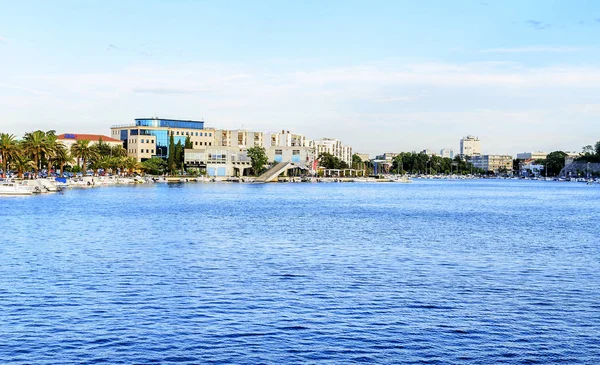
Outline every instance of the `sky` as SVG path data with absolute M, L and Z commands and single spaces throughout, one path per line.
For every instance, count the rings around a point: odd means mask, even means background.
M 594 0 L 408 1 L 397 0 L 343 1 L 237 1 L 145 0 L 60 1 L 0 0 L 0 132 L 22 136 L 26 131 L 55 129 L 58 133 L 90 133 L 110 135 L 110 125 L 133 123 L 133 118 L 152 117 L 204 120 L 206 126 L 222 129 L 244 129 L 262 131 L 290 130 L 315 139 L 324 137 L 337 138 L 357 152 L 376 153 L 451 148 L 458 152 L 460 138 L 469 134 L 480 137 L 483 154 L 514 154 L 526 151 L 580 151 L 582 147 L 600 140 L 600 3 Z

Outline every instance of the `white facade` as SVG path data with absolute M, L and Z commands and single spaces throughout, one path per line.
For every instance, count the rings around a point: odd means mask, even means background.
M 463 137 L 460 141 L 460 154 L 463 156 L 477 156 L 481 155 L 481 146 L 479 138 L 471 135 L 467 135 L 469 136 Z
M 443 148 L 445 149 L 440 150 L 440 156 L 444 158 L 449 158 L 453 159 L 454 157 L 454 152 L 452 149 L 448 148 Z
M 271 132 L 265 133 L 264 142 L 265 148 L 270 147 L 307 147 L 307 141 L 305 136 L 301 134 L 295 133 L 288 131 L 283 130 L 280 132 Z
M 351 167 L 352 161 L 352 148 L 349 146 L 344 146 L 340 140 L 329 138 L 324 138 L 319 140 L 309 141 L 309 147 L 313 147 L 316 157 L 323 153 L 328 153 L 340 159 L 345 162 Z

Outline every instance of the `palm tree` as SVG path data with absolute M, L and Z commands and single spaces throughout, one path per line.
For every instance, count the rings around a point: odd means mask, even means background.
M 54 163 L 58 164 L 60 168 L 60 176 L 64 178 L 64 165 L 72 162 L 74 160 L 73 159 L 69 151 L 66 147 L 66 146 L 60 143 L 58 143 L 54 152 L 53 159 L 52 159 Z
M 131 175 L 135 169 L 139 167 L 139 165 L 137 161 L 134 157 L 129 157 L 124 160 L 124 165 L 127 169 L 128 170 L 128 174 Z
M 49 176 L 55 160 L 57 149 L 61 147 L 58 146 L 63 146 L 62 143 L 58 142 L 56 134 L 52 130 L 46 133 L 46 156 L 48 176 Z
M 9 161 L 13 159 L 18 154 L 19 148 L 17 141 L 15 140 L 15 136 L 11 134 L 2 133 L 0 136 L 0 158 L 2 161 L 2 170 L 3 172 L 2 177 L 5 178 L 6 176 L 7 168 Z
M 87 172 L 87 161 L 92 160 L 99 157 L 97 150 L 94 145 L 90 145 L 90 140 L 77 140 L 77 142 L 71 146 L 71 153 L 74 157 L 78 159 L 82 159 L 82 171 L 84 177 Z
M 112 150 L 110 145 L 102 140 L 102 138 L 100 137 L 95 145 L 98 152 L 101 156 L 107 156 L 111 155 Z
M 24 171 L 29 171 L 36 168 L 35 162 L 30 159 L 25 153 L 20 153 L 15 155 L 11 163 L 12 168 L 16 169 L 19 178 L 23 178 Z
M 35 165 L 34 169 L 36 176 L 40 168 L 40 162 L 47 152 L 48 148 L 47 142 L 46 133 L 40 130 L 35 131 L 26 133 L 24 137 L 23 146 L 27 152 L 32 155 Z
M 111 155 L 114 157 L 126 157 L 127 155 L 127 150 L 122 146 L 116 145 L 118 146 L 112 146 L 111 149 Z

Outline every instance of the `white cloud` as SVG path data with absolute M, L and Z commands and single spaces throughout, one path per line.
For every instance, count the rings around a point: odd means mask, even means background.
M 45 129 L 54 126 L 72 131 L 106 133 L 111 124 L 124 124 L 136 117 L 147 115 L 192 119 L 206 118 L 208 125 L 221 128 L 240 128 L 267 130 L 295 130 L 313 138 L 328 136 L 341 138 L 359 151 L 375 153 L 387 150 L 437 149 L 448 146 L 457 148 L 458 140 L 463 134 L 477 134 L 484 140 L 484 151 L 491 153 L 515 153 L 526 148 L 544 149 L 552 143 L 559 144 L 568 129 L 571 143 L 581 143 L 592 134 L 600 135 L 600 127 L 594 122 L 599 118 L 600 90 L 600 66 L 526 67 L 515 63 L 493 62 L 457 64 L 441 63 L 404 63 L 393 61 L 352 66 L 280 71 L 266 71 L 236 64 L 183 64 L 170 67 L 146 65 L 129 67 L 115 72 L 80 74 L 40 75 L 10 75 L 6 80 L 17 93 L 0 91 L 0 113 L 12 121 L 8 132 L 22 135 L 25 123 L 39 123 L 38 128 Z M 81 114 L 92 117 L 82 122 Z M 580 148 L 577 144 L 563 149 Z

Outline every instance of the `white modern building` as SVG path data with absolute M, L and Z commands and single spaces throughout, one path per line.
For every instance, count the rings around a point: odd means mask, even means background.
M 329 138 L 323 138 L 318 140 L 309 141 L 308 146 L 309 148 L 313 148 L 316 156 L 318 156 L 323 153 L 328 153 L 340 159 L 345 162 L 351 167 L 352 161 L 352 147 L 343 145 L 341 141 L 337 139 Z
M 265 148 L 272 147 L 308 147 L 307 139 L 303 134 L 293 133 L 289 131 L 282 130 L 281 132 L 269 132 L 265 133 Z
M 481 155 L 481 146 L 479 138 L 471 135 L 467 135 L 469 136 L 463 137 L 460 141 L 460 155 L 464 157 L 467 156 L 471 157 L 472 156 L 477 156 Z
M 448 148 L 445 148 L 440 150 L 440 156 L 444 158 L 448 158 L 453 159 L 454 157 L 454 152 L 452 149 Z

